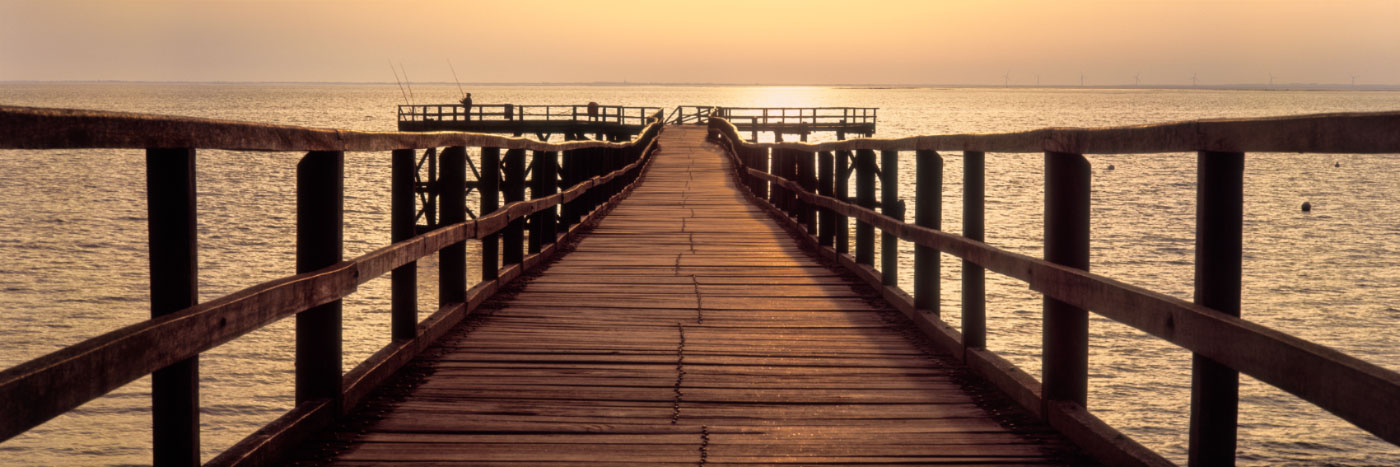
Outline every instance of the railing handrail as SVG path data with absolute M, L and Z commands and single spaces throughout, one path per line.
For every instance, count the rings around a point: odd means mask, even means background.
M 1194 120 L 1147 125 L 1097 128 L 1047 128 L 1021 132 L 985 134 L 957 134 L 914 136 L 894 139 L 868 138 L 816 143 L 787 142 L 775 143 L 744 143 L 745 147 L 791 149 L 804 151 L 867 150 L 895 150 L 974 151 L 1016 153 L 1062 152 L 1084 154 L 1130 154 L 1211 151 L 1234 152 L 1294 152 L 1359 154 L 1400 152 L 1400 111 L 1394 112 L 1334 113 L 1256 118 Z
M 475 104 L 464 112 L 465 105 L 455 103 L 442 104 L 401 104 L 397 106 L 397 117 L 400 122 L 411 121 L 460 121 L 456 117 L 469 115 L 479 117 L 510 117 L 509 120 L 538 120 L 527 117 L 546 117 L 542 120 L 582 120 L 588 117 L 586 110 L 591 107 L 587 104 Z M 614 105 L 596 105 L 597 117 L 607 117 L 621 122 L 603 122 L 591 121 L 595 123 L 617 123 L 645 125 L 648 116 L 665 110 L 659 107 Z M 451 112 L 442 112 L 449 108 Z M 443 117 L 453 117 L 450 120 Z
M 0 371 L 0 440 L 5 440 L 136 379 L 186 359 L 276 321 L 346 297 L 361 284 L 470 239 L 488 238 L 527 218 L 590 195 L 594 204 L 601 202 L 590 191 L 606 186 L 610 193 L 624 188 L 613 182 L 626 176 L 629 183 L 647 161 L 663 124 L 656 113 L 636 139 L 626 143 L 586 142 L 551 143 L 471 133 L 374 133 L 127 113 L 0 106 L 0 148 L 37 150 L 67 148 L 159 148 L 220 149 L 278 151 L 374 151 L 424 148 L 477 146 L 513 152 L 529 149 L 554 158 L 557 151 L 602 150 L 618 155 L 599 159 L 617 168 L 578 181 L 560 192 L 508 203 L 476 219 L 455 222 L 317 270 L 283 277 L 106 333 Z M 344 400 L 351 401 L 369 392 L 359 384 L 402 364 L 403 341 L 394 341 L 345 376 Z M 519 276 L 520 269 L 483 279 L 455 307 L 435 313 L 469 311 L 497 289 L 495 285 Z M 637 156 L 630 164 L 620 155 L 625 148 Z M 320 404 L 314 407 L 293 409 L 318 411 L 337 406 Z M 264 449 L 260 442 L 253 441 L 248 450 Z M 519 265 L 528 269 L 528 258 Z M 128 134 L 145 131 L 155 135 Z
M 1111 152 L 1107 148 L 1129 148 L 1139 152 L 1210 152 L 1228 148 L 1233 151 L 1384 153 L 1400 152 L 1400 112 L 1313 115 L 1251 119 L 1209 120 L 1134 127 L 1087 130 L 1054 129 L 996 135 L 923 136 L 893 140 L 855 140 L 827 143 L 755 143 L 744 141 L 735 125 L 722 118 L 712 116 L 709 128 L 734 161 L 740 175 L 771 184 L 777 196 L 796 196 L 806 207 L 856 219 L 900 239 L 963 259 L 969 263 L 1022 281 L 1046 297 L 1123 323 L 1293 394 L 1391 443 L 1400 444 L 1400 374 L 1335 350 L 1211 308 L 1138 287 L 1081 269 L 1016 253 L 935 228 L 908 223 L 887 213 L 903 209 L 886 205 L 883 212 L 825 194 L 816 193 L 811 185 L 796 182 L 791 171 L 773 174 L 746 166 L 740 151 L 758 151 L 765 159 L 767 148 L 825 155 L 827 151 L 914 150 L 936 158 L 938 150 L 969 148 L 967 141 L 981 141 L 967 152 L 990 148 L 1015 149 L 1007 152 Z M 907 312 L 918 308 L 887 276 L 866 278 L 886 290 L 885 297 Z M 934 317 L 921 326 L 960 342 L 962 335 Z M 1150 139 L 1136 144 L 1129 140 L 1147 135 L 1181 135 L 1185 128 L 1194 131 L 1195 138 Z M 1018 381 L 1023 396 L 1043 402 L 1049 399 Z M 1015 369 L 1001 380 L 1012 381 L 1029 377 Z M 815 233 L 812 214 L 807 214 L 805 233 Z M 1045 141 L 1027 142 L 1028 134 L 1047 137 Z M 1002 365 L 985 365 L 991 371 L 1004 371 Z M 812 184 L 813 173 L 797 176 Z M 874 269 L 849 260 L 850 267 Z M 826 252 L 842 258 L 840 249 Z M 1262 132 L 1265 136 L 1250 135 L 1250 131 Z
M 560 151 L 593 148 L 622 148 L 632 144 L 584 140 L 550 143 L 533 139 L 466 132 L 378 132 L 321 128 L 122 112 L 6 106 L 0 105 L 0 135 L 0 149 L 112 149 L 187 148 L 256 151 L 379 151 L 454 146 L 493 147 L 539 151 Z

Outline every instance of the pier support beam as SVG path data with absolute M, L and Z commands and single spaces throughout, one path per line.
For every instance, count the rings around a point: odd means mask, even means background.
M 440 225 L 445 226 L 466 221 L 466 188 L 465 181 L 467 153 L 465 147 L 453 146 L 444 149 L 441 154 L 440 195 L 441 204 Z M 439 305 L 446 306 L 465 301 L 466 275 L 465 241 L 447 246 L 439 251 Z
M 339 151 L 315 151 L 307 154 L 297 166 L 297 194 L 296 273 L 303 273 L 313 271 L 342 262 L 343 222 L 343 192 L 344 154 Z M 342 300 L 335 301 L 315 307 L 296 315 L 295 398 L 297 404 L 320 399 L 329 400 L 333 412 L 339 412 L 342 377 L 341 369 L 342 359 Z
M 856 205 L 870 209 L 875 208 L 875 187 L 876 169 L 875 154 L 873 150 L 860 149 L 856 151 L 855 169 L 856 173 Z M 856 227 L 856 262 L 862 265 L 873 266 L 874 252 L 874 229 L 872 225 L 858 220 Z
M 915 225 L 941 230 L 943 159 L 937 152 L 929 150 L 916 151 L 916 166 Z M 941 314 L 940 297 L 940 277 L 941 273 L 940 254 L 936 249 L 920 245 L 915 245 L 914 270 L 914 303 L 916 309 L 927 311 L 937 315 Z
M 967 260 L 962 260 L 962 327 L 964 348 L 983 349 L 986 345 L 985 283 L 985 271 L 981 266 Z M 963 207 L 963 236 L 971 240 L 984 241 L 985 220 L 985 153 L 975 151 L 965 151 L 963 155 L 964 160 Z
M 151 308 L 152 319 L 198 304 L 195 149 L 149 149 L 146 156 Z M 198 355 L 155 371 L 152 376 L 153 462 L 155 466 L 200 466 L 200 444 Z
M 899 155 L 898 151 L 886 150 L 881 152 L 880 176 L 881 196 L 881 214 L 899 221 L 904 221 L 904 213 L 903 204 L 899 197 Z M 881 269 L 884 286 L 898 286 L 898 238 L 893 232 L 881 231 Z
M 416 224 L 415 173 L 417 169 L 415 163 L 415 151 L 411 149 L 393 150 L 391 156 L 391 241 L 396 242 L 407 240 L 415 236 Z M 411 339 L 417 336 L 417 262 L 414 261 L 394 269 L 391 273 L 391 331 L 392 339 Z
M 1194 302 L 1224 314 L 1237 317 L 1241 315 L 1242 238 L 1244 153 L 1199 152 L 1198 159 L 1197 207 Z M 1234 465 L 1237 433 L 1238 391 L 1238 372 L 1199 354 L 1193 354 L 1192 389 L 1188 463 L 1192 466 L 1211 466 Z
M 525 188 L 525 149 L 509 149 L 506 154 L 504 162 L 503 198 L 506 204 L 517 201 L 523 201 Z M 512 220 L 503 231 L 502 238 L 502 265 L 507 266 L 520 263 L 523 259 L 524 235 L 524 218 Z
M 1046 152 L 1045 157 L 1045 259 L 1050 262 L 1088 271 L 1089 267 L 1090 223 L 1090 165 L 1081 154 Z M 1042 398 L 1046 406 L 1043 413 L 1050 413 L 1049 405 L 1056 401 L 1066 401 L 1085 406 L 1087 397 L 1088 333 L 1088 316 L 1086 310 L 1047 297 L 1043 299 L 1043 335 Z
M 481 173 L 479 184 L 481 216 L 485 216 L 499 209 L 501 170 L 501 155 L 500 148 L 487 147 L 481 149 Z M 482 259 L 482 281 L 498 278 L 501 234 L 497 233 L 482 239 L 481 253 Z

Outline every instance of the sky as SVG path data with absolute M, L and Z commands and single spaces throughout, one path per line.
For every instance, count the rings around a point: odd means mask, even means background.
M 1400 0 L 1055 0 L 686 0 L 421 0 L 0 0 L 0 81 L 185 81 L 394 82 L 390 64 L 400 65 L 412 82 L 454 82 L 474 83 L 613 82 L 764 84 L 858 84 L 1079 85 L 1081 74 L 1086 85 L 1191 85 L 1193 74 L 1200 85 L 1284 83 L 1386 85 L 1400 85 Z

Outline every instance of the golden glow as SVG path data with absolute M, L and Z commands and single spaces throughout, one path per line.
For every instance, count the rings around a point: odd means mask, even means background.
M 1400 0 L 1315 1 L 1029 0 L 943 1 L 921 0 L 718 0 L 690 1 L 592 0 L 430 1 L 158 0 L 139 1 L 0 0 L 0 80 L 49 79 L 387 81 L 386 60 L 404 61 L 413 79 L 451 82 L 445 59 L 452 59 L 465 82 L 582 82 L 593 81 L 771 83 L 921 83 L 1032 84 L 1077 84 L 1081 71 L 1089 84 L 1131 83 L 1138 72 L 1144 83 L 1188 84 L 1194 72 L 1203 84 L 1260 83 L 1272 72 L 1280 82 L 1346 83 L 1354 73 L 1364 85 L 1400 82 Z

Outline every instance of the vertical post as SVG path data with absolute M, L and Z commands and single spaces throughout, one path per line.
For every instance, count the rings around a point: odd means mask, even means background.
M 872 210 L 875 206 L 875 185 L 876 171 L 875 154 L 873 150 L 861 149 L 856 152 L 855 168 L 856 172 L 856 205 Z M 856 227 L 856 260 L 858 264 L 873 266 L 874 252 L 874 231 L 872 225 L 858 220 Z
M 500 148 L 486 147 L 481 149 L 481 179 L 479 180 L 480 208 L 481 215 L 485 216 L 497 210 L 499 206 L 500 188 Z M 497 279 L 500 250 L 500 233 L 482 238 L 481 254 L 482 258 L 482 281 Z
M 198 303 L 197 278 L 197 238 L 195 149 L 148 149 L 146 157 L 148 197 L 148 230 L 150 275 L 151 315 L 154 319 L 192 306 Z M 156 466 L 200 466 L 198 355 L 155 371 L 152 378 L 153 462 Z
M 467 152 L 465 147 L 453 146 L 444 149 L 440 155 L 441 161 L 440 187 L 441 225 L 445 226 L 466 221 L 466 191 L 465 180 Z M 439 304 L 445 306 L 465 301 L 466 275 L 465 241 L 450 245 L 439 251 Z
M 503 196 L 506 204 L 524 200 L 525 180 L 525 149 L 509 149 L 506 154 L 504 162 L 504 185 Z M 502 240 L 502 265 L 519 264 L 523 259 L 524 235 L 524 218 L 513 219 L 503 231 Z
M 415 186 L 415 152 L 412 148 L 391 151 L 391 241 L 396 242 L 407 240 L 415 236 L 416 213 Z M 416 337 L 417 315 L 417 263 L 414 261 L 394 269 L 391 273 L 391 339 L 410 339 Z
M 557 176 L 558 153 L 551 151 L 535 151 L 533 169 L 531 193 L 531 199 L 545 198 L 557 192 Z M 530 253 L 539 252 L 545 246 L 555 242 L 557 227 L 557 207 L 551 207 L 535 214 L 532 220 L 532 229 L 530 239 Z
M 916 151 L 916 202 L 915 225 L 941 230 L 943 158 L 936 152 L 929 150 Z M 914 281 L 914 300 L 916 309 L 925 310 L 936 315 L 941 315 L 940 294 L 940 278 L 941 272 L 940 255 L 937 249 L 915 244 Z
M 576 159 L 581 150 L 570 150 L 561 152 L 560 180 L 559 191 L 561 192 L 575 185 L 578 181 Z M 576 202 L 561 203 L 559 210 L 559 232 L 567 232 L 570 226 L 578 222 L 577 203 Z
M 849 180 L 851 173 L 850 161 L 852 157 L 849 150 L 838 150 L 835 154 L 835 170 L 834 191 L 836 199 L 844 202 L 849 201 Z M 833 215 L 836 224 L 834 228 L 836 236 L 836 252 L 842 254 L 850 253 L 850 246 L 848 217 L 842 214 Z
M 882 214 L 900 221 L 904 220 L 904 209 L 898 193 L 899 184 L 898 169 L 898 151 L 892 150 L 883 150 L 881 154 L 881 165 L 880 169 L 881 181 Z M 892 232 L 882 230 L 881 237 L 881 269 L 884 286 L 898 286 L 898 237 Z
M 963 342 L 965 348 L 982 349 L 986 346 L 985 298 L 985 273 L 982 267 L 970 261 L 962 260 L 962 320 Z M 984 152 L 964 151 L 964 169 L 963 236 L 971 240 L 984 241 L 985 169 L 985 156 Z
M 798 161 L 798 170 L 797 177 L 804 190 L 809 193 L 817 193 L 818 185 L 815 164 L 816 153 L 803 151 L 794 153 Z M 818 235 L 817 224 L 816 206 L 811 203 L 803 201 L 799 203 L 799 217 L 802 218 L 808 234 L 814 236 Z
M 1053 152 L 1045 152 L 1045 259 L 1050 262 L 1088 271 L 1089 262 L 1090 165 L 1081 154 Z M 1046 297 L 1043 301 L 1043 401 L 1048 404 L 1053 401 L 1068 401 L 1084 406 L 1087 398 L 1088 318 L 1086 310 Z
M 1198 157 L 1197 209 L 1195 271 L 1195 303 L 1237 318 L 1241 312 L 1242 234 L 1244 154 L 1236 152 L 1199 152 Z M 1193 359 L 1191 412 L 1188 463 L 1193 466 L 1216 465 L 1234 465 L 1237 429 L 1238 395 L 1238 371 L 1195 353 Z
M 336 264 L 342 260 L 343 224 L 343 183 L 344 157 L 341 151 L 312 151 L 299 162 L 297 169 L 297 188 L 296 273 L 306 273 Z M 298 404 L 319 399 L 329 399 L 334 410 L 339 411 L 341 387 L 342 334 L 341 323 L 341 299 L 315 307 L 296 315 L 295 399 Z
M 762 172 L 769 172 L 769 150 L 765 148 L 756 148 L 754 155 L 754 163 L 752 168 Z M 756 194 L 758 198 L 763 199 L 771 200 L 770 191 L 768 187 L 768 182 L 760 179 L 756 183 Z
M 818 154 L 818 190 L 820 195 L 831 198 L 834 194 L 835 169 L 833 152 L 823 151 Z M 827 209 L 821 209 L 819 223 L 819 245 L 829 247 L 835 246 L 835 229 L 836 223 L 831 210 Z
M 436 148 L 429 148 L 424 151 L 424 156 L 427 160 L 428 164 L 428 181 L 424 187 L 428 196 L 424 206 L 424 217 L 428 228 L 431 229 L 435 228 L 439 225 L 437 216 L 438 208 L 437 208 L 440 191 L 438 180 L 438 160 Z

